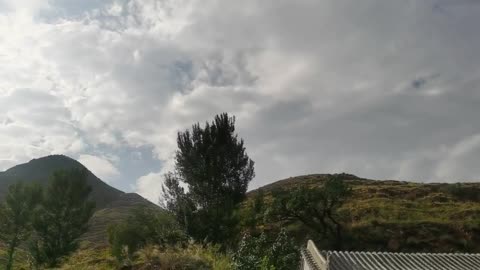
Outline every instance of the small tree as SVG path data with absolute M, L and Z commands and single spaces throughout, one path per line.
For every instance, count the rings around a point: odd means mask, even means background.
M 319 234 L 322 239 L 334 238 L 335 248 L 342 248 L 342 226 L 339 220 L 338 213 L 338 209 L 344 202 L 351 192 L 351 190 L 343 180 L 336 176 L 330 178 L 319 188 L 311 188 L 306 186 L 302 186 L 293 190 L 278 190 L 274 191 L 272 205 L 268 212 L 268 216 L 277 221 L 298 221 Z
M 32 213 L 41 200 L 42 192 L 40 186 L 27 186 L 20 182 L 11 186 L 10 186 L 4 203 L 0 204 L 0 240 L 4 241 L 7 245 L 7 258 L 5 268 L 7 270 L 12 269 L 15 250 L 19 244 L 28 238 L 31 229 Z
M 254 162 L 250 159 L 245 151 L 244 143 L 235 133 L 235 118 L 225 113 L 217 116 L 211 124 L 207 122 L 203 128 L 198 124 L 193 125 L 191 130 L 178 133 L 177 141 L 178 149 L 175 159 L 175 173 L 167 174 L 165 181 L 165 190 L 168 209 L 175 213 L 179 222 L 186 226 L 187 232 L 197 240 L 218 243 L 223 243 L 231 236 L 233 228 L 237 222 L 232 214 L 237 204 L 243 200 L 249 183 L 254 176 Z M 181 187 L 181 183 L 188 187 L 187 192 Z
M 91 187 L 87 185 L 86 181 L 87 171 L 75 169 L 73 170 L 55 172 L 49 186 L 46 191 L 45 197 L 40 207 L 34 215 L 33 227 L 35 232 L 31 245 L 31 252 L 38 264 L 45 263 L 48 267 L 53 267 L 57 265 L 60 258 L 69 254 L 75 250 L 78 246 L 78 238 L 87 231 L 88 222 L 92 215 L 96 204 L 88 199 L 91 192 Z

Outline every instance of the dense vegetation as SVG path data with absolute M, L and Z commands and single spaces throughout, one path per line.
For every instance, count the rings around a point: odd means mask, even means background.
M 21 243 L 28 239 L 31 233 L 33 220 L 32 217 L 35 210 L 41 199 L 41 189 L 36 186 L 26 186 L 20 182 L 10 186 L 10 187 L 4 203 L 0 205 L 0 239 L 7 245 L 5 269 L 8 270 L 12 269 L 14 260 L 14 255 L 17 248 Z
M 322 185 L 329 179 L 341 177 L 351 189 L 351 194 L 338 209 L 338 215 L 344 228 L 344 242 L 343 249 L 348 250 L 390 251 L 405 252 L 480 252 L 480 190 L 480 184 L 474 183 L 438 184 L 434 183 L 428 184 L 408 182 L 369 180 L 346 174 L 332 175 L 325 174 L 294 177 L 276 182 L 249 193 L 248 198 L 243 204 L 242 211 L 244 215 L 251 216 L 251 212 L 257 212 L 256 216 L 263 216 L 268 210 L 272 201 L 272 195 L 279 190 L 294 190 L 301 188 L 321 189 Z M 323 249 L 335 249 L 335 243 L 317 236 L 319 234 L 298 221 L 275 221 L 258 218 L 255 228 L 277 231 L 284 227 L 296 238 L 298 243 L 304 243 L 308 237 L 314 239 L 319 247 Z M 258 195 L 263 193 L 264 205 L 260 210 L 254 210 Z
M 178 133 L 175 170 L 165 175 L 165 194 L 164 209 L 147 202 L 138 195 L 119 193 L 95 182 L 90 172 L 77 169 L 54 172 L 48 186 L 14 183 L 3 196 L 5 200 L 0 206 L 0 264 L 12 269 L 39 269 L 43 267 L 59 267 L 63 269 L 184 269 L 281 270 L 294 269 L 298 266 L 301 246 L 310 238 L 322 249 L 369 250 L 375 251 L 480 252 L 480 184 L 426 184 L 392 181 L 374 181 L 347 174 L 321 175 L 309 175 L 286 179 L 247 193 L 248 185 L 254 175 L 254 163 L 247 155 L 243 140 L 235 133 L 235 118 L 221 113 L 210 123 L 193 125 L 192 129 Z M 18 167 L 9 171 L 9 177 L 22 174 Z M 107 195 L 112 197 L 106 201 L 96 188 L 107 191 Z M 98 201 L 102 204 L 94 214 L 94 202 Z M 43 166 L 33 166 L 37 172 Z
M 41 187 L 37 185 L 25 185 L 20 182 L 10 187 L 5 201 L 0 207 L 0 232 L 1 238 L 8 246 L 5 268 L 8 270 L 12 269 L 15 252 L 19 245 L 25 245 L 28 253 L 32 268 L 47 267 L 54 267 L 58 265 L 61 258 L 67 256 L 78 248 L 78 239 L 87 229 L 87 225 L 95 207 L 95 203 L 87 199 L 92 189 L 86 183 L 86 172 L 81 170 L 71 170 L 69 171 L 59 171 L 54 174 L 48 187 L 43 192 Z

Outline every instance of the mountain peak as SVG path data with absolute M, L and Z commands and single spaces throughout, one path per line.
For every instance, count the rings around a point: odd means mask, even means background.
M 74 159 L 69 157 L 65 155 L 50 155 L 48 156 L 33 159 L 26 163 L 20 164 L 13 167 L 5 171 L 5 173 L 10 174 L 15 174 L 19 172 L 24 172 L 26 167 L 31 170 L 42 169 L 40 170 L 48 169 L 48 167 L 55 167 L 56 170 L 62 169 L 73 168 L 85 168 L 83 165 Z
M 27 183 L 32 182 L 36 182 L 42 185 L 46 185 L 54 172 L 59 170 L 80 169 L 85 169 L 88 171 L 87 176 L 87 182 L 92 188 L 92 199 L 97 203 L 97 208 L 101 208 L 116 200 L 123 192 L 108 185 L 96 176 L 78 161 L 65 155 L 51 155 L 35 159 L 23 164 L 20 164 L 0 173 L 0 200 L 5 195 L 9 186 L 18 181 L 22 181 Z

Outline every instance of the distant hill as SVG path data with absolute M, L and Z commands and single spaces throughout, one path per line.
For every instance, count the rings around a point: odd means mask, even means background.
M 0 200 L 2 200 L 10 185 L 18 181 L 22 181 L 27 183 L 32 182 L 36 182 L 43 185 L 48 183 L 52 174 L 57 170 L 78 168 L 79 169 L 88 169 L 76 160 L 63 155 L 53 155 L 31 160 L 27 163 L 26 163 L 15 166 L 9 169 L 4 172 L 0 172 Z M 95 176 L 92 172 L 88 171 L 87 182 L 92 188 L 92 199 L 96 202 L 97 208 L 102 208 L 119 197 L 123 192 L 110 186 Z
M 7 192 L 10 185 L 18 181 L 22 181 L 26 183 L 35 182 L 45 185 L 48 183 L 51 176 L 55 171 L 60 170 L 77 168 L 82 169 L 87 169 L 88 173 L 87 178 L 87 182 L 92 188 L 91 198 L 96 202 L 96 211 L 90 222 L 90 226 L 89 231 L 81 238 L 90 244 L 99 245 L 105 245 L 107 240 L 106 229 L 110 224 L 114 224 L 126 219 L 130 213 L 132 209 L 138 206 L 146 206 L 158 208 L 160 212 L 161 208 L 152 203 L 135 193 L 126 193 L 110 186 L 97 177 L 79 162 L 69 157 L 62 155 L 52 155 L 28 161 L 28 163 L 20 164 L 0 173 L 0 202 Z
M 347 230 L 346 250 L 352 250 L 422 252 L 480 252 L 480 183 L 459 183 L 455 184 L 435 183 L 428 184 L 388 180 L 370 180 L 347 174 L 339 174 L 352 187 L 353 193 L 341 210 Z M 308 186 L 313 187 L 321 185 L 327 179 L 333 176 L 329 174 L 315 174 L 288 178 L 265 186 L 248 193 L 248 198 L 242 207 L 246 210 L 261 189 L 265 195 L 265 201 L 268 206 L 272 190 L 280 188 L 289 190 L 301 186 Z M 299 243 L 304 243 L 306 238 L 312 237 L 312 233 L 308 229 L 297 223 L 265 223 L 261 221 L 258 227 L 273 230 L 286 225 L 296 237 Z M 320 246 L 319 248 L 329 248 Z

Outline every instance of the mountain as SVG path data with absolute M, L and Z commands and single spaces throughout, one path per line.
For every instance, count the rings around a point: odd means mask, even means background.
M 339 176 L 352 187 L 352 194 L 338 212 L 341 214 L 346 233 L 345 250 L 415 252 L 480 252 L 480 183 L 423 183 L 388 180 L 374 180 L 361 178 L 350 174 L 333 175 L 329 174 L 316 174 L 289 178 L 270 184 L 248 193 L 247 199 L 243 204 L 243 210 L 247 212 L 261 189 L 265 197 L 264 201 L 266 205 L 263 209 L 267 209 L 274 189 L 285 189 L 290 190 L 302 186 L 316 187 L 321 185 L 325 180 L 335 176 Z M 281 227 L 287 227 L 292 234 L 296 236 L 298 243 L 305 243 L 306 239 L 313 237 L 311 230 L 299 223 L 266 223 L 260 219 L 257 228 L 277 230 Z
M 92 188 L 92 199 L 96 202 L 97 208 L 103 208 L 109 203 L 117 199 L 123 192 L 110 186 L 102 181 L 80 163 L 73 159 L 63 155 L 53 155 L 31 160 L 27 163 L 26 163 L 15 166 L 3 172 L 0 172 L 0 199 L 1 201 L 8 190 L 8 186 L 18 181 L 22 181 L 26 183 L 35 182 L 42 184 L 42 185 L 47 184 L 52 174 L 57 170 L 72 169 L 87 169 L 87 182 Z
M 79 162 L 69 157 L 62 155 L 52 155 L 28 161 L 28 163 L 20 164 L 0 173 L 0 201 L 2 201 L 6 194 L 10 185 L 18 181 L 22 181 L 26 183 L 35 182 L 44 185 L 48 184 L 50 178 L 53 173 L 58 170 L 73 169 L 87 169 L 87 182 L 92 188 L 91 199 L 96 202 L 96 211 L 90 221 L 88 232 L 81 238 L 89 244 L 100 245 L 106 244 L 107 238 L 106 230 L 110 224 L 114 224 L 126 219 L 129 215 L 132 209 L 138 206 L 144 206 L 160 208 L 139 195 L 135 193 L 126 193 L 110 186 L 97 177 Z

